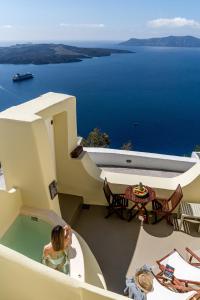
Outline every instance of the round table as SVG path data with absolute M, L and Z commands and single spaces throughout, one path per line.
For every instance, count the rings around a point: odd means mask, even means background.
M 155 191 L 151 188 L 147 186 L 144 187 L 148 190 L 148 192 L 145 196 L 141 197 L 138 197 L 138 196 L 134 194 L 133 189 L 139 185 L 134 185 L 132 186 L 128 186 L 125 191 L 125 195 L 126 199 L 127 199 L 133 203 L 133 205 L 129 210 L 129 221 L 139 213 L 144 216 L 146 221 L 148 222 L 148 216 L 146 208 L 146 205 L 151 202 L 155 199 Z M 136 209 L 136 212 L 133 213 L 133 210 Z

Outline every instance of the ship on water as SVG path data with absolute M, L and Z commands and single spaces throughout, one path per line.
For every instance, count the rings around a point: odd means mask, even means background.
M 34 77 L 32 73 L 29 73 L 21 74 L 18 73 L 14 75 L 12 79 L 14 80 L 12 81 L 20 81 L 33 78 Z

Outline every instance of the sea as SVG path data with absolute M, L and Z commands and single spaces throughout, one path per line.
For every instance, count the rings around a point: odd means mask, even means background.
M 0 110 L 25 102 L 47 92 L 53 92 L 64 93 L 76 96 L 77 100 L 77 117 L 78 135 L 86 137 L 91 130 L 96 127 L 109 135 L 111 142 L 110 147 L 120 149 L 124 143 L 131 141 L 134 151 L 141 151 L 177 155 L 190 156 L 196 145 L 200 145 L 200 48 L 172 48 L 150 47 L 127 47 L 119 45 L 115 42 L 62 42 L 66 44 L 80 46 L 125 49 L 134 52 L 126 54 L 114 54 L 109 57 L 87 59 L 77 63 L 38 65 L 0 65 Z M 16 73 L 23 73 L 30 72 L 34 74 L 34 79 L 20 82 L 12 82 L 12 76 Z

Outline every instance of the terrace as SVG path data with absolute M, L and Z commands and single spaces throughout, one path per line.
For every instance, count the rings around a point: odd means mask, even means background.
M 98 262 L 104 276 L 108 290 L 122 294 L 125 284 L 125 278 L 134 274 L 136 269 L 145 264 L 149 264 L 154 267 L 155 274 L 159 271 L 156 265 L 156 260 L 160 259 L 175 248 L 185 256 L 185 246 L 195 250 L 199 250 L 200 235 L 197 231 L 197 225 L 184 222 L 184 230 L 180 231 L 175 213 L 173 226 L 168 225 L 165 220 L 160 223 L 154 225 L 148 224 L 141 224 L 137 217 L 130 222 L 119 219 L 115 214 L 105 220 L 106 210 L 105 206 L 88 206 L 84 205 L 79 209 L 79 213 L 73 221 L 73 229 L 84 238 Z M 69 217 L 68 212 L 71 197 L 70 196 L 60 201 L 62 214 L 65 219 Z M 73 197 L 73 203 L 76 201 Z

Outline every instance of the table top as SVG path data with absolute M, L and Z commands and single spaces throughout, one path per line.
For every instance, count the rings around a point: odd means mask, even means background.
M 148 194 L 147 195 L 143 197 L 139 197 L 136 195 L 135 195 L 133 191 L 134 187 L 138 186 L 139 185 L 134 185 L 132 186 L 128 186 L 125 191 L 125 197 L 129 200 L 136 203 L 147 203 L 153 201 L 155 198 L 155 191 L 151 188 L 147 186 L 145 186 L 148 191 Z

